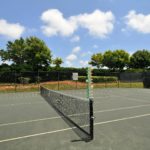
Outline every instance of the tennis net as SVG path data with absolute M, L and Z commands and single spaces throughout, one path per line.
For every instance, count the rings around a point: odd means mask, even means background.
M 73 130 L 79 135 L 82 140 L 89 141 L 93 139 L 93 101 L 91 100 L 78 97 L 74 97 L 60 92 L 50 90 L 46 88 L 41 86 L 40 89 L 41 94 L 44 99 L 51 105 L 67 124 L 72 127 Z

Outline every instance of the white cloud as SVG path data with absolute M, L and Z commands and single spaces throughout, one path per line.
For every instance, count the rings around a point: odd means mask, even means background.
M 82 49 L 78 46 L 77 46 L 73 48 L 72 53 L 77 53 Z
M 18 23 L 9 23 L 5 20 L 4 19 L 0 19 L 0 35 L 7 36 L 5 37 L 16 39 L 14 38 L 19 38 L 23 33 L 25 31 L 25 27 L 22 26 Z
M 131 28 L 139 32 L 144 33 L 150 33 L 150 14 L 146 15 L 142 14 L 137 14 L 136 11 L 133 10 L 129 12 L 125 17 L 127 26 L 130 28 Z
M 81 14 L 77 16 L 72 17 L 73 20 L 77 20 L 75 21 L 82 27 L 88 29 L 90 35 L 102 38 L 106 37 L 108 34 L 112 32 L 114 26 L 113 25 L 115 19 L 114 16 L 111 11 L 105 12 L 103 12 L 99 10 L 95 10 L 93 13 L 89 14 L 85 13 L 86 14 Z
M 77 59 L 77 56 L 75 54 L 71 54 L 67 56 L 66 59 L 68 61 L 73 61 Z
M 48 36 L 60 35 L 63 36 L 69 36 L 71 35 L 80 27 L 84 28 L 88 30 L 90 35 L 102 38 L 106 37 L 108 34 L 112 32 L 114 26 L 113 24 L 115 19 L 114 16 L 111 11 L 105 12 L 98 10 L 93 11 L 95 12 L 89 13 L 80 14 L 76 16 L 71 16 L 68 18 L 64 18 L 63 14 L 58 10 L 56 9 L 50 9 L 42 13 L 41 18 L 45 25 L 43 26 L 42 27 L 43 33 Z M 77 40 L 78 40 L 77 36 L 76 39 Z
M 42 13 L 41 18 L 41 19 L 45 24 L 46 25 L 42 26 L 43 33 L 48 36 L 51 36 L 60 34 L 62 36 L 69 36 L 73 34 L 76 29 L 77 28 L 76 23 L 69 19 L 65 19 L 63 15 L 59 10 L 55 9 L 50 9 Z
M 88 61 L 86 61 L 80 60 L 79 62 L 82 67 L 84 67 L 88 66 Z
M 73 66 L 74 61 L 77 60 L 77 54 L 80 50 L 81 49 L 78 45 L 77 47 L 74 47 L 71 54 L 66 57 L 65 65 L 66 64 L 68 66 Z
M 70 41 L 73 42 L 79 42 L 80 41 L 80 37 L 76 35 L 72 37 Z

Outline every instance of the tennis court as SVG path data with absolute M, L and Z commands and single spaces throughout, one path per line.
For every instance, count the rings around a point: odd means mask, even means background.
M 0 149 L 3 150 L 84 150 L 82 149 L 91 150 L 149 150 L 150 146 L 150 89 L 130 88 L 105 88 L 103 89 L 94 89 L 94 114 L 95 118 L 94 123 L 94 139 L 90 141 L 86 142 L 78 135 L 74 131 L 74 127 L 70 127 L 64 120 L 38 92 L 32 92 L 8 93 L 0 94 Z M 85 92 L 81 90 L 70 90 L 66 91 L 62 91 L 67 95 L 74 95 L 80 97 L 85 97 Z

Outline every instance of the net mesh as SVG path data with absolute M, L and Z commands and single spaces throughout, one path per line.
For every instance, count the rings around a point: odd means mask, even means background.
M 71 126 L 74 131 L 79 135 L 82 140 L 88 141 L 93 139 L 93 122 L 92 118 L 93 114 L 93 106 L 92 101 L 89 101 L 89 99 L 85 99 L 77 97 L 70 96 L 60 92 L 50 90 L 44 87 L 40 87 L 40 90 L 41 94 L 44 98 L 57 112 L 68 125 Z

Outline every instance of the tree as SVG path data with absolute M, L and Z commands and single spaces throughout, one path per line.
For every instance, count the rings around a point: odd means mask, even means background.
M 125 68 L 123 67 L 128 67 L 129 63 L 129 55 L 126 51 L 122 50 L 117 50 L 113 52 L 113 54 L 114 60 L 113 58 L 114 62 L 115 66 L 114 65 L 115 69 L 122 70 Z
M 144 69 L 150 67 L 150 51 L 146 50 L 139 50 L 137 51 L 131 56 L 130 61 L 130 66 L 131 68 L 135 68 L 140 69 L 138 68 Z
M 93 54 L 91 57 L 91 61 L 88 63 L 91 64 L 92 66 L 96 66 L 99 70 L 102 65 L 103 57 L 104 56 L 100 53 L 96 53 L 98 54 Z
M 55 64 L 56 68 L 60 68 L 60 66 L 63 62 L 64 61 L 60 58 L 58 57 L 53 60 L 53 64 Z
M 47 69 L 51 62 L 51 52 L 44 42 L 36 37 L 30 37 L 25 39 L 21 38 L 14 41 L 15 42 L 8 41 L 6 50 L 0 50 L 0 56 L 1 56 L 3 61 L 10 60 L 8 61 L 12 61 L 12 65 L 15 70 L 22 71 L 26 70 L 37 71 L 41 69 L 43 70 Z
M 126 51 L 122 50 L 118 50 L 112 51 L 109 50 L 105 52 L 103 58 L 103 65 L 111 69 L 116 70 L 123 70 L 123 68 L 128 66 L 129 62 L 129 55 Z
M 11 66 L 7 65 L 9 64 L 4 63 L 0 65 L 0 72 L 11 72 Z
M 109 50 L 105 52 L 103 56 L 103 66 L 105 66 L 109 68 L 110 69 L 114 69 L 115 64 L 114 63 L 113 58 L 114 60 L 113 53 L 111 50 Z
M 14 64 L 19 65 L 23 64 L 25 62 L 24 58 L 25 46 L 25 40 L 22 38 L 15 40 L 14 42 L 8 41 L 7 46 L 7 50 L 5 51 L 6 50 L 1 50 L 0 53 L 1 56 L 3 61 L 9 60 L 7 61 L 13 61 Z
M 33 71 L 44 70 L 42 69 L 46 70 L 51 63 L 52 61 L 51 59 L 52 55 L 51 57 L 51 52 L 50 50 L 43 41 L 36 37 L 30 37 L 26 39 L 26 46 L 25 50 L 26 54 L 25 53 L 26 63 L 31 66 Z

